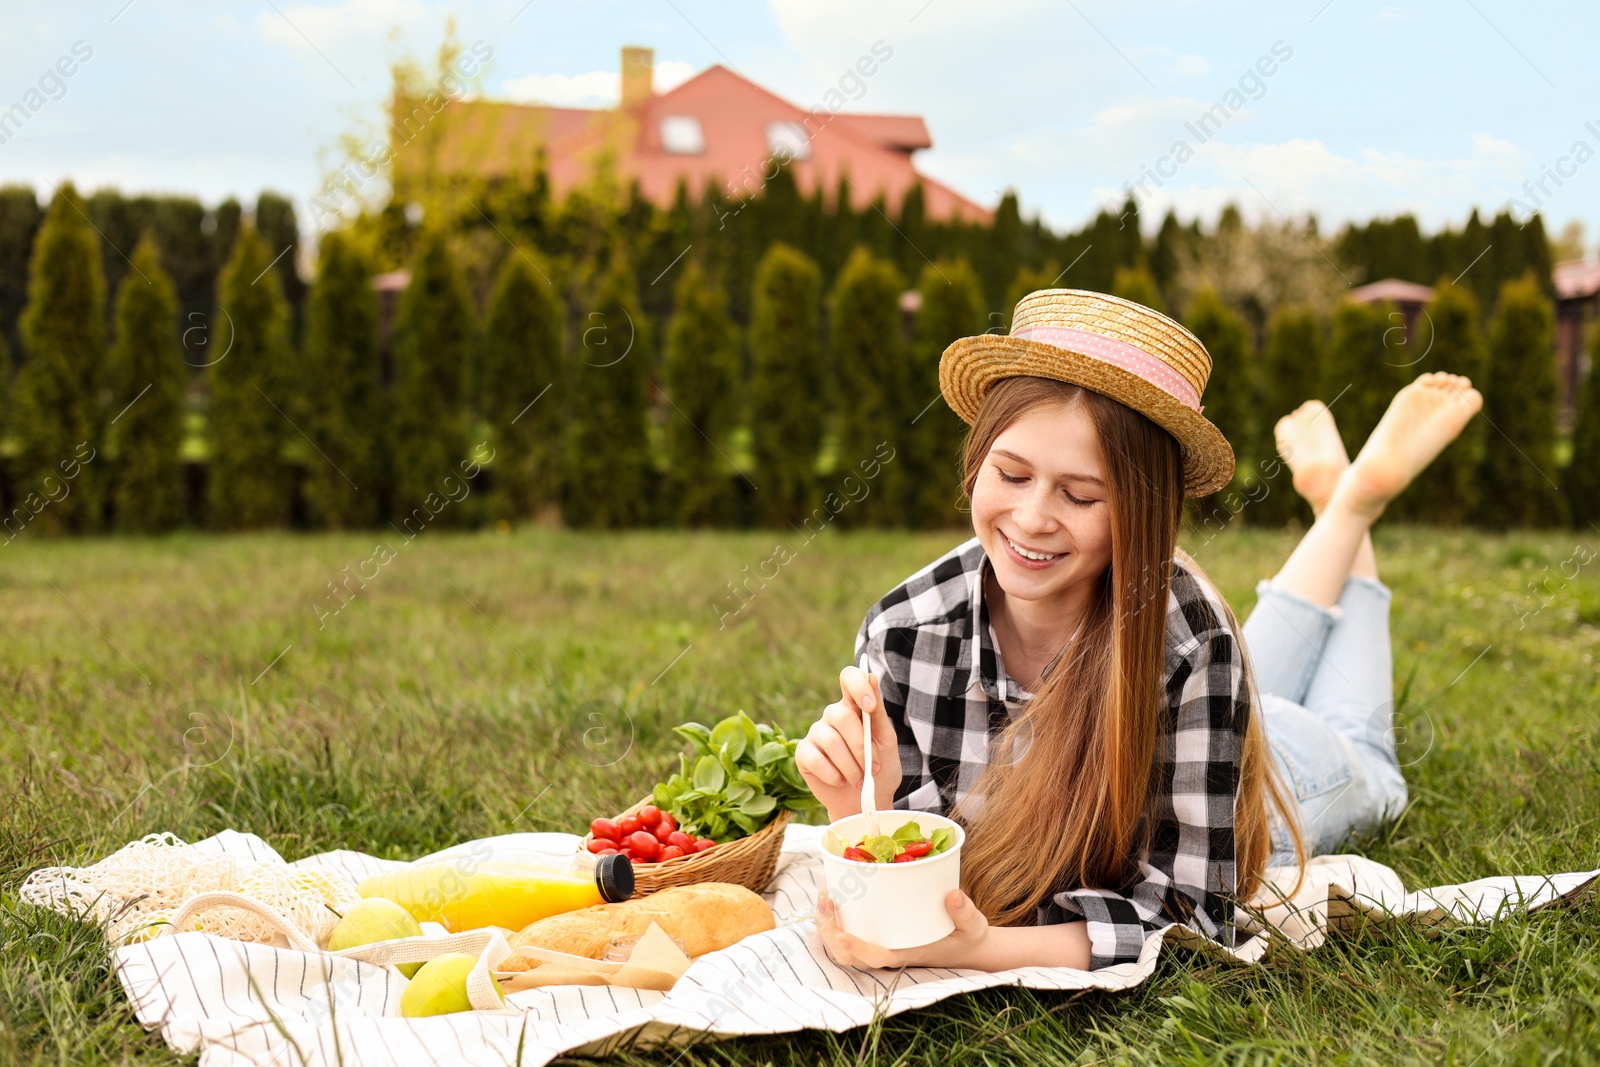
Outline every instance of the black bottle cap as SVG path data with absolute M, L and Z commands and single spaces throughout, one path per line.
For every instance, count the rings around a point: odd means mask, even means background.
M 629 899 L 633 895 L 635 887 L 635 879 L 632 865 L 628 857 L 618 853 L 597 857 L 595 878 L 603 900 L 607 902 L 617 902 Z

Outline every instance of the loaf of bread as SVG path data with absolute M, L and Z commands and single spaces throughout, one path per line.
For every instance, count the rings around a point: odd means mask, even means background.
M 709 882 L 665 889 L 647 896 L 571 911 L 534 922 L 509 939 L 513 949 L 528 945 L 601 960 L 614 936 L 643 934 L 652 922 L 683 942 L 685 953 L 691 958 L 729 946 L 750 935 L 775 928 L 773 912 L 761 898 L 745 887 L 730 883 Z M 521 971 L 540 964 L 515 952 L 500 965 L 500 971 Z

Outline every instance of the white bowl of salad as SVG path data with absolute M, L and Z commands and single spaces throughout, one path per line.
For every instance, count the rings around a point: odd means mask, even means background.
M 835 821 L 823 835 L 820 849 L 828 894 L 837 906 L 840 924 L 846 933 L 891 949 L 912 948 L 937 942 L 955 930 L 944 900 L 951 890 L 959 888 L 959 855 L 964 836 L 961 826 L 949 818 L 924 812 L 898 810 L 877 812 L 879 836 L 867 837 L 864 817 L 858 814 Z

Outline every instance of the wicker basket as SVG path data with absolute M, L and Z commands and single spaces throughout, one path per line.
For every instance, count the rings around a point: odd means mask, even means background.
M 705 882 L 726 882 L 741 885 L 757 893 L 763 892 L 773 876 L 784 837 L 785 828 L 795 817 L 795 811 L 784 809 L 769 823 L 754 834 L 729 842 L 722 842 L 707 851 L 663 861 L 634 864 L 635 896 L 642 896 L 668 888 Z M 653 798 L 646 796 L 616 818 L 634 814 L 645 805 L 654 803 Z M 584 836 L 583 849 L 587 849 L 592 833 Z

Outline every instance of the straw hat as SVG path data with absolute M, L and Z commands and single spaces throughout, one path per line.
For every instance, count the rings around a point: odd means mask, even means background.
M 1186 496 L 1201 496 L 1221 489 L 1231 480 L 1235 464 L 1233 450 L 1219 429 L 1203 417 L 1200 399 L 1213 363 L 1201 342 L 1180 324 L 1140 304 L 1105 294 L 1069 289 L 1046 289 L 1028 294 L 1016 305 L 1010 335 L 987 334 L 955 340 L 942 354 L 939 375 L 942 394 L 951 408 L 968 424 L 974 423 L 984 397 L 993 383 L 1008 377 L 1037 376 L 1083 386 L 1138 410 L 1181 442 Z

